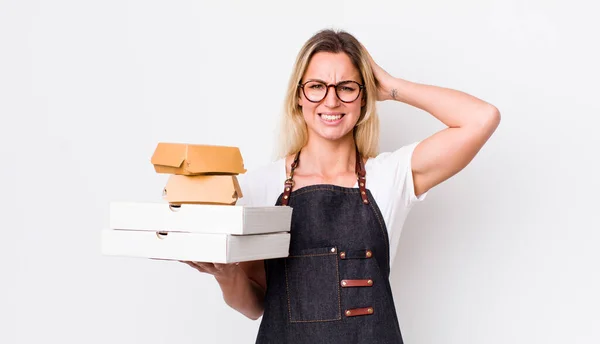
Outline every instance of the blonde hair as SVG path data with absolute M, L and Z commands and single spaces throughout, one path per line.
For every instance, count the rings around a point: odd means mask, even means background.
M 353 134 L 355 142 L 361 155 L 366 158 L 374 157 L 378 154 L 379 134 L 379 119 L 376 109 L 377 83 L 365 49 L 354 36 L 344 31 L 327 29 L 318 32 L 305 43 L 298 54 L 290 78 L 284 102 L 284 109 L 280 125 L 279 132 L 277 158 L 283 158 L 291 154 L 295 154 L 306 145 L 308 138 L 308 131 L 303 117 L 302 110 L 298 103 L 299 91 L 298 86 L 305 73 L 312 56 L 318 52 L 345 53 L 359 71 L 364 85 L 363 94 L 365 105 L 361 108 L 361 112 Z

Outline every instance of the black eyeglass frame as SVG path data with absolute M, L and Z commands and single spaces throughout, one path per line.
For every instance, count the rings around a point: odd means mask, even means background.
M 304 83 L 298 83 L 298 87 L 302 89 L 303 94 L 308 101 L 314 103 L 318 103 L 327 97 L 330 87 L 334 87 L 336 96 L 341 102 L 346 103 L 351 103 L 357 100 L 360 96 L 365 86 L 355 81 L 351 80 L 340 81 L 339 83 L 335 84 L 328 84 L 320 80 L 308 80 Z M 316 101 L 311 100 L 306 94 L 304 88 L 306 84 L 311 83 L 309 82 L 314 82 L 322 84 L 326 87 L 326 91 L 324 95 L 320 100 Z M 341 99 L 338 93 L 338 86 L 346 84 L 354 84 L 358 85 L 359 91 L 356 98 L 351 101 L 345 101 Z

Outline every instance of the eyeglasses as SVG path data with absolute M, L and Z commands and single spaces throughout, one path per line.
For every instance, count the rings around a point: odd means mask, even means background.
M 353 81 L 343 81 L 337 84 L 331 84 L 327 85 L 326 83 L 321 81 L 310 80 L 302 84 L 301 82 L 298 86 L 302 89 L 304 95 L 309 102 L 317 103 L 323 100 L 327 95 L 330 87 L 334 87 L 336 95 L 343 103 L 350 103 L 356 100 L 360 95 L 361 91 L 365 86 Z

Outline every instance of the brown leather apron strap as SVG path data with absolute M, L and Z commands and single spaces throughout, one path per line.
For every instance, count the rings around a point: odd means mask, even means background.
M 356 147 L 356 165 L 355 169 L 358 177 L 358 183 L 361 196 L 364 204 L 369 204 L 369 201 L 366 192 L 366 173 L 362 158 L 359 152 L 358 147 Z
M 291 191 L 292 190 L 295 183 L 293 179 L 294 172 L 298 165 L 299 161 L 299 159 L 300 151 L 298 151 L 291 165 L 290 169 L 290 173 L 289 177 L 285 180 L 284 186 L 284 190 L 283 194 L 282 203 L 283 206 L 287 206 L 289 202 L 289 199 Z
M 358 147 L 356 147 L 356 160 L 355 171 L 357 175 L 358 182 L 360 193 L 362 199 L 364 204 L 369 204 L 368 198 L 366 192 L 366 173 L 363 161 L 359 152 Z M 290 173 L 289 177 L 285 180 L 284 187 L 283 197 L 281 202 L 284 207 L 288 205 L 291 192 L 295 184 L 293 178 L 294 172 L 298 165 L 299 161 L 300 151 L 298 151 L 290 167 Z

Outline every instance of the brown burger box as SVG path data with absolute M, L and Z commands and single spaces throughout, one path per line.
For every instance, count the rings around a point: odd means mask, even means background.
M 238 147 L 213 145 L 159 142 L 151 158 L 151 162 L 154 166 L 156 172 L 159 173 L 181 175 L 195 175 L 218 174 L 238 175 L 246 172 L 241 153 Z
M 172 205 L 193 204 L 235 205 L 238 199 L 243 197 L 242 191 L 235 175 L 199 175 L 195 176 L 177 175 L 171 175 L 168 180 L 166 185 L 163 190 L 163 199 Z
M 235 205 L 238 199 L 243 196 L 236 175 L 246 172 L 241 153 L 238 147 L 198 144 L 159 142 L 154 152 L 151 161 L 157 173 L 171 174 L 163 191 L 163 199 L 167 201 L 172 205 L 195 204 Z

